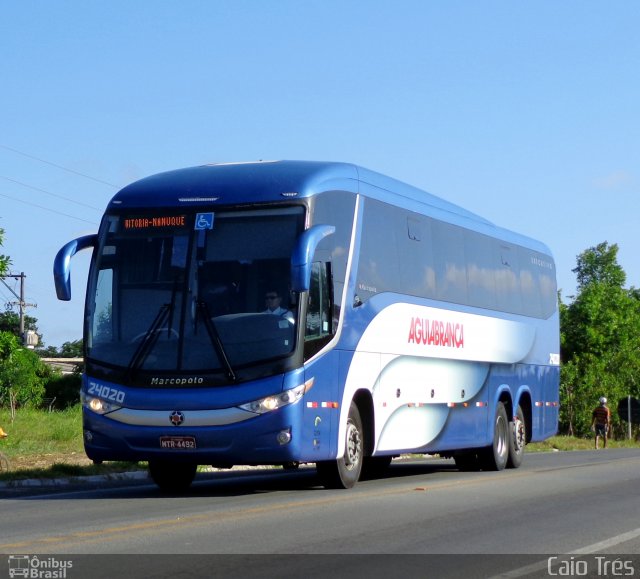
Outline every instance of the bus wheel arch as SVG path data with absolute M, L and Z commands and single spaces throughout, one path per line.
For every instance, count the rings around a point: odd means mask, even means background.
M 518 404 L 521 408 L 523 413 L 526 431 L 526 444 L 530 443 L 532 439 L 533 425 L 533 412 L 531 396 L 529 392 L 524 392 L 520 398 Z
M 355 394 L 353 400 L 357 407 L 359 412 L 363 430 L 364 442 L 364 453 L 365 457 L 369 457 L 373 453 L 375 445 L 375 420 L 373 400 L 371 394 L 368 390 L 358 390 Z
M 385 475 L 392 460 L 392 455 L 372 456 L 375 449 L 375 416 L 373 400 L 371 393 L 367 390 L 362 389 L 356 392 L 354 396 L 354 401 L 358 407 L 363 427 L 364 443 L 364 454 L 362 470 L 360 480 L 366 480 L 379 478 Z

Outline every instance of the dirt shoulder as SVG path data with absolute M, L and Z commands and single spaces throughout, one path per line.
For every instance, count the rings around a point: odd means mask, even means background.
M 45 454 L 31 454 L 23 457 L 17 456 L 11 457 L 10 462 L 12 471 L 35 469 L 47 469 L 51 467 L 55 464 L 60 464 L 79 465 L 83 466 L 92 464 L 92 461 L 83 453 L 73 453 L 69 454 L 61 453 L 49 453 Z

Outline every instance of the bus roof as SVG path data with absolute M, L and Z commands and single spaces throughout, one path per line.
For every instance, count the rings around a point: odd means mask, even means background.
M 278 202 L 303 198 L 328 190 L 342 190 L 358 193 L 481 232 L 530 247 L 547 254 L 551 254 L 546 246 L 529 238 L 498 227 L 475 213 L 415 187 L 373 171 L 349 163 L 306 161 L 256 161 L 258 162 L 213 164 L 174 170 L 153 175 L 134 182 L 120 190 L 111 200 L 109 208 L 181 207 L 211 205 L 225 206 L 242 204 Z

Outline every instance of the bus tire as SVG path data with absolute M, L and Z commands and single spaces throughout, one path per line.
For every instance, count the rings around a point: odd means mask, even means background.
M 524 454 L 526 443 L 526 425 L 523 412 L 521 406 L 518 406 L 514 417 L 509 423 L 509 454 L 507 464 L 507 468 L 517 468 L 521 466 Z
M 188 489 L 195 477 L 197 469 L 197 464 L 176 462 L 159 460 L 149 460 L 149 473 L 153 481 L 161 490 L 171 493 L 176 493 L 184 491 Z
M 509 434 L 509 423 L 506 411 L 503 402 L 498 402 L 495 415 L 493 434 L 493 444 L 481 451 L 482 470 L 501 471 L 506 467 L 509 455 L 510 442 L 511 438 Z
M 344 455 L 340 459 L 329 461 L 323 461 L 316 463 L 317 473 L 323 485 L 327 488 L 346 489 L 351 488 L 358 482 L 362 470 L 364 454 L 364 446 L 363 429 L 359 411 L 355 403 L 351 402 L 346 428 L 344 444 Z

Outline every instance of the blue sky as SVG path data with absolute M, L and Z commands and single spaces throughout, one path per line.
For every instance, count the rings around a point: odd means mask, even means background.
M 79 254 L 72 263 L 73 301 L 56 301 L 51 272 L 55 252 L 68 240 L 96 230 L 101 212 L 120 186 L 155 172 L 204 163 L 264 159 L 345 160 L 396 177 L 465 207 L 505 227 L 544 241 L 554 252 L 563 296 L 574 294 L 576 255 L 603 241 L 620 245 L 619 261 L 627 274 L 627 286 L 640 286 L 638 210 L 640 206 L 640 1 L 538 0 L 534 2 L 466 0 L 136 0 L 101 2 L 23 0 L 3 3 L 0 30 L 0 223 L 6 234 L 1 252 L 13 258 L 12 272 L 26 272 L 26 299 L 48 346 L 80 338 L 88 256 Z M 15 298 L 1 284 L 0 305 Z

